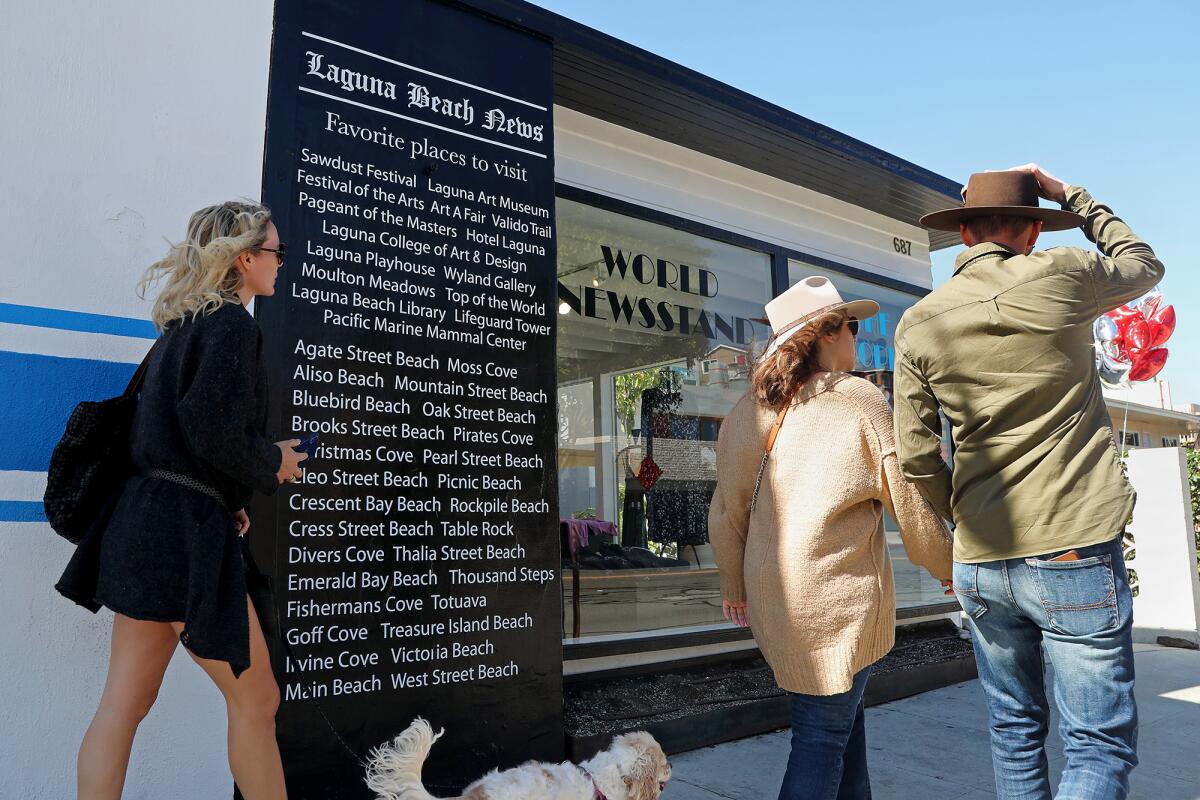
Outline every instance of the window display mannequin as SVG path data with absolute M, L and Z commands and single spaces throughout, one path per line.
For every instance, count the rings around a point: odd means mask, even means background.
M 643 391 L 641 399 L 642 432 L 645 442 L 646 457 L 661 471 L 646 491 L 646 514 L 649 541 L 675 544 L 680 548 L 705 544 L 708 540 L 708 510 L 715 484 L 715 473 L 701 453 L 702 444 L 699 438 L 699 418 L 675 413 L 682 401 L 682 393 L 664 388 L 654 388 Z M 643 486 L 649 483 L 641 472 Z

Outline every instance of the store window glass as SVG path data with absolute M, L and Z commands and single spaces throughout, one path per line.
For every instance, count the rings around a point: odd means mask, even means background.
M 723 624 L 717 571 L 708 537 L 707 514 L 716 480 L 715 445 L 722 420 L 748 388 L 751 359 L 764 346 L 770 330 L 756 319 L 771 296 L 769 255 L 561 198 L 557 201 L 558 275 L 558 437 L 560 524 L 563 543 L 564 637 L 569 640 L 680 630 Z
M 830 278 L 844 300 L 871 299 L 880 304 L 880 313 L 861 322 L 857 339 L 858 356 L 855 373 L 878 385 L 890 402 L 893 398 L 895 351 L 895 328 L 904 312 L 919 300 L 919 296 L 834 273 L 823 267 L 817 267 L 798 260 L 788 260 L 789 286 L 816 273 Z M 885 515 L 885 529 L 896 582 L 897 605 L 901 608 L 929 605 L 945 601 L 944 590 L 925 570 L 911 563 L 905 553 L 896 523 L 889 515 Z M 953 464 L 948 425 L 943 421 L 943 434 L 942 454 L 948 464 Z

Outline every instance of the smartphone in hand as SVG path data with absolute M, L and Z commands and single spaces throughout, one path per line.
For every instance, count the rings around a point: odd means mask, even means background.
M 299 444 L 293 449 L 304 452 L 312 459 L 315 455 L 319 438 L 318 433 L 315 432 L 301 439 Z

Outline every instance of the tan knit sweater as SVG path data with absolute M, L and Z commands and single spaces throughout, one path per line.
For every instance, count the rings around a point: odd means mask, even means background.
M 776 415 L 746 394 L 721 424 L 717 451 L 718 482 L 710 510 L 709 530 L 720 572 L 723 599 L 747 602 L 752 631 L 781 689 L 809 695 L 832 695 L 850 690 L 854 675 L 886 654 L 895 644 L 895 588 L 883 525 L 883 508 L 897 520 L 909 558 L 940 580 L 951 579 L 952 537 L 918 491 L 901 476 L 895 453 L 891 410 L 879 389 L 867 381 L 842 373 L 823 373 L 809 380 L 792 404 L 769 458 L 754 513 L 749 507 L 767 433 Z

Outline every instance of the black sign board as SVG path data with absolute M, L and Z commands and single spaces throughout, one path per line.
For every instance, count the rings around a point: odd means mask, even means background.
M 420 716 L 446 731 L 424 767 L 430 788 L 458 788 L 494 767 L 562 756 L 561 607 L 555 452 L 555 275 L 551 43 L 520 29 L 437 0 L 371 1 L 300 0 L 276 5 L 263 194 L 289 252 L 273 297 L 260 299 L 257 310 L 271 371 L 273 431 L 283 438 L 319 433 L 319 446 L 301 482 L 282 486 L 276 497 L 254 509 L 253 549 L 274 587 L 274 667 L 283 695 L 278 731 L 291 798 L 368 798 L 359 759 Z

